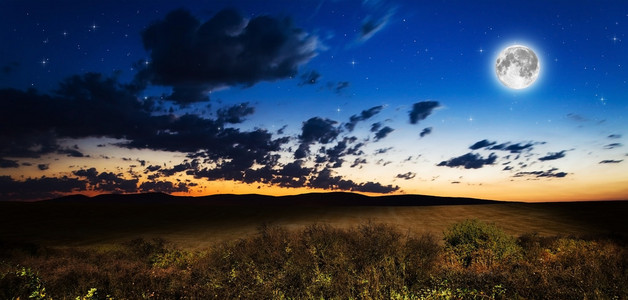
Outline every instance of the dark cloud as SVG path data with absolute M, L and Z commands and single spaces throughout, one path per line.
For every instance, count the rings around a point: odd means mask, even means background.
M 615 164 L 620 163 L 624 160 L 603 160 L 598 163 L 600 164 Z
M 0 158 L 0 168 L 18 168 L 19 166 L 18 161 L 14 160 L 11 160 Z
M 416 177 L 417 174 L 413 172 L 406 172 L 408 173 L 398 174 L 395 177 L 395 178 L 407 180 L 410 180 Z
M 187 185 L 183 182 L 178 182 L 176 185 L 169 181 L 147 181 L 140 184 L 139 189 L 140 192 L 158 192 L 165 193 L 184 192 L 188 192 L 189 190 Z
M 178 173 L 190 170 L 196 170 L 199 166 L 199 160 L 195 159 L 191 161 L 186 160 L 180 164 L 176 165 L 171 168 L 160 168 L 159 173 L 162 175 L 167 177 L 172 176 Z
M 570 113 L 566 115 L 568 119 L 578 122 L 584 122 L 588 121 L 588 119 L 578 114 L 572 113 Z
M 350 82 L 346 81 L 339 81 L 341 82 L 337 82 L 333 87 L 334 92 L 337 94 L 341 94 L 343 90 L 344 90 L 350 86 Z
M 303 123 L 302 129 L 302 133 L 299 137 L 300 141 L 307 143 L 311 143 L 318 142 L 322 144 L 326 144 L 336 139 L 340 131 L 339 129 L 334 126 L 338 122 L 328 119 L 323 119 L 319 117 L 313 117 Z
M 539 161 L 543 161 L 554 160 L 559 159 L 565 157 L 565 154 L 566 150 L 563 150 L 559 152 L 551 152 L 549 153 L 545 156 L 538 159 Z
M 376 122 L 371 125 L 371 127 L 370 131 L 372 132 L 376 132 L 383 126 L 381 122 Z
M 393 147 L 388 147 L 386 148 L 381 148 L 376 150 L 374 154 L 376 155 L 380 154 L 384 154 L 388 152 L 388 151 L 393 149 Z
M 608 144 L 604 146 L 604 149 L 612 149 L 616 148 L 621 147 L 624 145 L 620 143 L 610 143 L 612 144 Z
M 390 185 L 385 186 L 375 182 L 357 183 L 351 180 L 344 179 L 340 176 L 334 176 L 329 168 L 325 168 L 316 174 L 308 183 L 308 187 L 330 190 L 340 190 L 373 193 L 390 193 L 399 190 L 399 187 Z
M 384 108 L 381 105 L 379 106 L 372 107 L 366 110 L 363 110 L 360 114 L 356 115 L 352 115 L 349 122 L 345 124 L 344 125 L 347 130 L 351 132 L 354 129 L 358 122 L 364 121 L 367 120 L 380 112 Z
M 19 181 L 15 180 L 9 176 L 0 176 L 0 200 L 34 200 L 54 198 L 66 193 L 78 192 L 86 190 L 87 182 L 76 178 L 70 178 L 65 176 L 57 178 L 46 177 L 34 178 L 29 178 L 23 181 Z
M 371 38 L 374 34 L 378 32 L 382 29 L 384 28 L 388 21 L 388 17 L 385 18 L 379 19 L 377 19 L 367 18 L 362 24 L 360 32 L 359 40 L 361 41 L 365 41 Z
M 432 113 L 434 109 L 440 107 L 439 103 L 435 101 L 421 101 L 423 102 L 418 102 L 414 104 L 412 109 L 409 114 L 411 124 L 416 124 L 420 121 L 425 119 Z
M 344 162 L 343 157 L 345 153 L 347 148 L 348 141 L 349 140 L 345 139 L 338 142 L 336 146 L 328 149 L 324 148 L 320 151 L 326 154 L 325 157 L 318 160 L 319 162 L 326 161 L 332 164 L 330 167 L 333 168 L 337 168 L 341 167 Z
M 367 10 L 368 14 L 363 20 L 361 25 L 359 34 L 357 42 L 364 42 L 370 39 L 377 33 L 382 30 L 386 26 L 393 15 L 395 11 L 395 7 L 394 7 L 389 4 L 383 2 L 385 1 L 363 1 L 362 3 L 364 8 Z
M 489 141 L 486 139 L 474 143 L 471 147 L 470 145 L 469 149 L 473 150 L 477 150 L 483 148 L 495 145 L 497 143 L 493 141 L 494 142 Z
M 236 105 L 226 108 L 222 109 L 218 109 L 217 114 L 218 119 L 217 122 L 222 123 L 226 123 L 237 124 L 243 122 L 245 117 L 254 113 L 254 108 L 248 105 L 250 103 L 241 103 L 243 104 Z
M 433 128 L 431 127 L 427 127 L 425 128 L 420 132 L 420 136 L 421 138 L 432 133 Z
M 81 152 L 79 150 L 70 148 L 65 148 L 67 149 L 60 149 L 56 152 L 60 154 L 65 154 L 69 157 L 85 157 L 85 155 Z
M 490 147 L 489 149 L 492 150 L 508 151 L 511 153 L 520 153 L 524 151 L 528 151 L 532 150 L 534 145 L 539 144 L 544 144 L 541 142 L 537 142 L 519 143 L 513 144 L 509 142 L 505 143 L 504 143 Z
M 153 172 L 157 171 L 161 169 L 161 166 L 159 165 L 150 165 L 147 167 L 146 168 L 145 172 Z
M 612 139 L 618 139 L 622 137 L 622 135 L 620 134 L 611 134 L 610 136 L 609 134 L 607 138 Z
M 115 174 L 112 172 L 103 172 L 99 173 L 95 168 L 85 169 L 78 170 L 71 172 L 76 176 L 85 179 L 89 184 L 93 190 L 104 192 L 119 193 L 124 193 L 137 192 L 137 187 L 138 179 L 125 179 L 122 174 Z
M 493 152 L 486 158 L 484 158 L 480 155 L 476 153 L 468 153 L 461 156 L 453 158 L 447 161 L 440 162 L 437 166 L 458 167 L 463 167 L 466 169 L 476 169 L 484 167 L 486 165 L 492 165 L 496 161 L 497 157 Z
M 38 164 L 37 166 L 39 170 L 48 170 L 49 168 L 49 164 Z
M 386 136 L 394 131 L 394 129 L 388 126 L 386 126 L 375 133 L 375 135 L 374 139 L 376 142 L 386 137 Z
M 530 177 L 543 178 L 545 177 L 550 178 L 552 177 L 557 178 L 561 178 L 567 176 L 568 174 L 564 172 L 555 172 L 559 169 L 555 168 L 554 168 L 544 171 L 539 171 L 519 172 L 512 176 L 515 177 Z
M 246 20 L 233 10 L 222 10 L 204 24 L 185 10 L 176 10 L 169 13 L 164 19 L 152 24 L 141 33 L 144 46 L 150 54 L 150 61 L 147 67 L 141 71 L 138 77 L 154 84 L 174 87 L 171 99 L 183 104 L 206 99 L 206 93 L 217 87 L 239 85 L 247 87 L 262 81 L 271 81 L 290 77 L 296 74 L 299 66 L 307 62 L 315 56 L 318 45 L 317 37 L 308 34 L 294 26 L 289 19 L 278 19 L 267 16 L 259 16 Z
M 352 164 L 349 166 L 352 168 L 358 167 L 362 165 L 367 163 L 367 160 L 364 158 L 356 158 Z
M 321 79 L 321 74 L 314 70 L 308 72 L 301 75 L 300 78 L 301 80 L 298 85 L 300 86 L 307 85 L 313 85 L 319 82 L 320 77 Z
M 309 154 L 309 146 L 316 142 L 323 144 L 327 144 L 337 138 L 341 130 L 335 126 L 337 122 L 329 119 L 325 119 L 318 117 L 313 117 L 303 123 L 301 135 L 298 136 L 301 143 L 299 147 L 295 153 L 295 157 L 298 159 L 303 158 Z
M 271 183 L 279 185 L 281 187 L 305 187 L 308 178 L 313 171 L 314 173 L 314 169 L 303 166 L 304 161 L 300 160 L 296 160 L 296 161 L 286 164 L 271 181 Z

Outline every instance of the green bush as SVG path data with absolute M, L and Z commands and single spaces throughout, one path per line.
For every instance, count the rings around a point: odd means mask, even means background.
M 515 238 L 507 234 L 503 230 L 492 224 L 488 224 L 475 219 L 471 219 L 453 225 L 444 232 L 444 239 L 447 250 L 452 252 L 463 266 L 468 267 L 474 264 L 479 264 L 488 267 L 493 266 L 496 262 L 521 257 L 521 248 L 516 242 Z

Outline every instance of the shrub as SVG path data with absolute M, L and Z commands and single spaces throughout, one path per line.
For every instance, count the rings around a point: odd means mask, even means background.
M 499 260 L 506 260 L 519 257 L 521 254 L 521 250 L 517 243 L 515 238 L 507 234 L 493 224 L 488 224 L 475 219 L 471 219 L 453 225 L 444 232 L 445 249 L 452 252 L 464 267 L 468 267 L 474 264 L 479 264 L 486 267 L 491 267 Z
M 5 265 L 0 273 L 0 299 L 45 299 L 46 295 L 46 289 L 42 280 L 38 275 L 29 268 L 18 266 L 14 268 Z

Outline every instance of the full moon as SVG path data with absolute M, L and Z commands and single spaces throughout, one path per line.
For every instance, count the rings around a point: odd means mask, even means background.
M 495 68 L 497 76 L 501 83 L 510 88 L 515 89 L 523 89 L 528 87 L 534 83 L 538 77 L 540 69 L 540 65 L 537 55 L 528 47 L 520 45 L 515 45 L 506 48 L 502 51 L 497 58 Z

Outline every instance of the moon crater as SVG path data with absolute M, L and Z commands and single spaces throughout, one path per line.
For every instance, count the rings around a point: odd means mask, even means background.
M 537 79 L 540 71 L 540 65 L 538 57 L 529 47 L 518 45 L 508 47 L 501 52 L 497 58 L 495 68 L 497 76 L 501 83 L 510 88 L 515 89 L 523 89 L 528 87 L 534 83 Z

